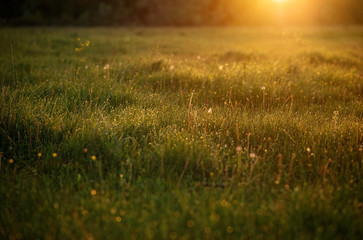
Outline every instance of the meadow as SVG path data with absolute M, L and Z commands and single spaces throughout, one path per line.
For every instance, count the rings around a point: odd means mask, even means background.
M 363 28 L 358 26 L 341 27 L 185 28 L 0 28 L 0 239 L 317 239 L 363 239 Z

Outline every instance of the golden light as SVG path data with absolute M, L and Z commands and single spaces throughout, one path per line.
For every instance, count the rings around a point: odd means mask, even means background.
M 278 3 L 285 2 L 287 0 L 273 0 L 273 1 Z

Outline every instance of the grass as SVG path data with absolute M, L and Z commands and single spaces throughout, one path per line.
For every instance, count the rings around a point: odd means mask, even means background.
M 5 239 L 363 239 L 363 170 L 363 76 L 363 29 L 359 27 L 322 27 L 318 28 L 245 28 L 88 29 L 68 28 L 0 29 L 0 153 L 0 238 Z

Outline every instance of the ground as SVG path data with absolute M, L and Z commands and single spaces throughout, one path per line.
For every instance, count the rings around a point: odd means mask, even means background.
M 363 28 L 358 26 L 341 27 L 201 28 L 86 28 L 0 28 L 0 75 L 1 81 L 0 126 L 0 238 L 9 239 L 363 239 L 363 233 L 363 133 Z

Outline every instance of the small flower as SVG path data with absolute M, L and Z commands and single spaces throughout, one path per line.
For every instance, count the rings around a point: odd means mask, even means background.
M 262 88 L 263 92 L 265 90 L 265 86 L 262 86 L 261 90 Z
M 242 147 L 241 146 L 237 146 L 236 148 L 236 152 L 241 152 L 242 151 Z
M 207 234 L 210 234 L 211 232 L 211 228 L 207 226 L 207 227 L 204 228 L 204 232 Z
M 311 152 L 311 149 L 309 147 L 305 150 L 309 153 Z
M 109 63 L 108 65 L 107 63 L 104 67 L 104 70 L 108 70 L 110 67 Z
M 253 158 L 257 157 L 256 156 L 256 154 L 254 153 L 250 153 L 250 157 Z
M 54 158 L 58 157 L 57 156 L 57 153 L 53 153 L 52 156 Z
M 125 176 L 122 174 L 120 174 L 120 178 L 123 178 Z
M 214 176 L 214 172 L 210 172 L 210 176 L 213 177 Z
M 188 220 L 187 222 L 187 226 L 190 228 L 194 226 L 194 221 L 192 220 Z
M 121 222 L 122 220 L 122 218 L 118 216 L 115 218 L 116 222 Z
M 91 158 L 94 162 L 97 158 L 95 155 L 92 155 Z
M 93 195 L 93 196 L 97 194 L 97 192 L 94 188 L 92 191 L 91 189 L 91 195 Z
M 86 153 L 88 152 L 88 149 L 87 148 L 83 148 L 83 152 Z
M 208 110 L 208 114 L 212 114 L 212 108 L 209 108 Z
M 42 153 L 38 153 L 37 156 L 40 158 L 42 155 Z
M 14 159 L 10 158 L 12 159 L 9 159 L 9 163 L 12 164 L 14 163 Z

